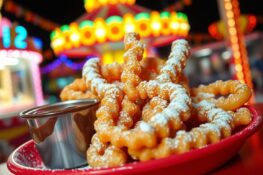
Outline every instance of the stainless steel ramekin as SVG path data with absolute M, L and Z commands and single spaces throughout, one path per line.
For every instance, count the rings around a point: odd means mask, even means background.
M 93 125 L 96 117 L 95 114 L 98 107 L 99 101 L 92 99 L 85 99 L 83 100 L 77 100 L 61 102 L 53 104 L 41 106 L 24 111 L 20 113 L 20 117 L 26 119 L 29 126 L 30 132 L 33 139 L 39 152 L 46 167 L 53 169 L 68 169 L 81 167 L 86 165 L 86 151 L 90 143 L 92 135 L 95 133 Z

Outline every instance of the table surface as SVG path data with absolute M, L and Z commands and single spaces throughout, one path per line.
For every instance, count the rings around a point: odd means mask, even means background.
M 252 174 L 255 175 L 259 174 L 263 174 L 263 126 L 261 126 L 259 130 L 251 137 L 248 139 L 241 149 L 237 155 L 236 155 L 230 160 L 221 166 L 210 173 L 208 174 L 219 175 L 223 175 L 227 174 L 236 175 L 234 174 L 243 175 L 248 175 Z M 7 169 L 5 164 L 0 164 L 0 174 L 9 175 L 13 175 Z M 256 104 L 254 105 L 255 107 L 258 111 L 263 117 L 263 103 L 259 103 L 261 104 Z

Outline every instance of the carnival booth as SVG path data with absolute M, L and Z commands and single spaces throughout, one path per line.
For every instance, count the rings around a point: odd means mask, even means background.
M 29 38 L 27 35 L 27 30 L 23 26 L 6 22 L 4 22 L 8 20 L 3 17 L 1 27 L 0 60 L 0 118 L 9 117 L 15 115 L 20 111 L 27 108 L 42 104 L 43 100 L 40 77 L 39 65 L 42 60 L 42 56 L 39 51 L 40 47 L 40 40 L 33 38 Z
M 135 4 L 135 0 L 85 0 L 85 7 L 88 13 L 85 14 L 75 21 L 68 25 L 64 25 L 58 28 L 51 33 L 51 46 L 57 55 L 65 55 L 69 57 L 85 57 L 91 54 L 99 56 L 104 64 L 108 64 L 114 62 L 123 62 L 124 47 L 122 43 L 124 33 L 134 31 L 138 32 L 147 45 L 146 54 L 149 56 L 155 56 L 154 48 L 158 46 L 168 44 L 177 38 L 187 37 L 190 26 L 189 26 L 187 17 L 185 14 L 178 12 L 163 12 L 151 11 Z
M 40 40 L 36 38 L 32 38 L 28 37 L 27 30 L 22 26 L 14 23 L 12 24 L 7 18 L 2 18 L 0 24 L 0 101 L 0 162 L 5 160 L 12 150 L 16 147 L 30 138 L 28 128 L 25 122 L 18 117 L 19 112 L 32 107 L 43 104 L 43 99 L 39 65 L 42 60 L 42 56 L 40 52 L 42 45 Z

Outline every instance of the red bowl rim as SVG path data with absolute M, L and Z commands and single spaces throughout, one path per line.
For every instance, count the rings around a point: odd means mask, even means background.
M 16 162 L 14 158 L 15 154 L 22 148 L 29 144 L 33 144 L 33 140 L 28 141 L 19 147 L 10 155 L 8 159 L 7 164 L 9 170 L 14 173 L 19 172 L 27 173 L 28 174 L 33 173 L 33 174 L 39 171 L 42 173 L 49 173 L 56 172 L 56 174 L 70 174 L 74 172 L 80 174 L 88 174 L 86 173 L 95 174 L 110 174 L 121 173 L 128 170 L 131 173 L 136 173 L 138 170 L 148 172 L 146 171 L 151 170 L 154 168 L 162 168 L 171 166 L 178 163 L 181 163 L 195 159 L 207 153 L 215 151 L 223 147 L 227 147 L 237 141 L 244 140 L 254 134 L 259 127 L 262 123 L 262 118 L 253 106 L 247 106 L 252 113 L 253 117 L 252 121 L 250 124 L 240 131 L 227 138 L 226 138 L 219 142 L 214 144 L 208 145 L 202 148 L 189 151 L 185 153 L 176 155 L 172 155 L 168 157 L 149 161 L 143 162 L 135 162 L 126 164 L 122 166 L 115 167 L 109 168 L 104 168 L 82 169 L 67 170 L 61 169 L 57 170 L 34 168 L 24 166 Z

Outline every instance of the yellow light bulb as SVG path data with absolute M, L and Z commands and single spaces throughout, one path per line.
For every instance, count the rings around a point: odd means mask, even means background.
M 98 28 L 96 31 L 96 36 L 99 38 L 105 36 L 106 32 L 105 32 L 104 28 Z
M 232 6 L 230 2 L 226 2 L 228 3 L 225 3 L 225 7 L 227 10 L 231 10 L 232 8 Z
M 237 64 L 235 67 L 236 71 L 238 72 L 242 72 L 243 69 L 242 68 L 241 64 Z
M 72 33 L 70 37 L 71 41 L 75 42 L 79 41 L 80 37 L 78 33 L 73 33 L 73 35 Z
M 171 15 L 171 21 L 170 26 L 172 34 L 177 35 L 179 32 L 180 24 L 178 20 L 177 16 L 175 12 L 172 12 Z
M 124 27 L 125 25 L 124 29 L 125 27 L 125 32 L 134 32 L 135 30 L 135 25 L 134 18 L 132 14 L 126 14 L 124 17 Z
M 152 25 L 152 29 L 154 30 L 158 30 L 162 27 L 161 26 L 159 22 L 153 22 Z
M 234 35 L 233 36 L 232 35 L 230 39 L 232 43 L 237 43 L 238 42 L 238 38 Z
M 134 32 L 135 30 L 135 26 L 130 24 L 129 24 L 125 26 L 125 32 Z
M 235 58 L 240 58 L 240 52 L 238 51 L 239 52 L 234 52 L 234 54 L 233 54 Z
M 228 18 L 233 18 L 233 12 L 231 11 L 227 11 L 226 15 L 227 15 Z
M 152 32 L 154 36 L 159 36 L 160 34 L 161 25 L 160 20 L 160 16 L 158 12 L 152 12 L 151 15 L 151 26 Z
M 233 19 L 229 19 L 229 21 L 227 22 L 230 27 L 233 27 L 235 25 L 235 21 Z
M 235 28 L 231 28 L 229 29 L 230 35 L 236 35 L 236 31 L 237 32 Z
M 244 78 L 244 76 L 242 72 L 237 72 L 237 77 L 239 80 L 243 80 Z
M 97 38 L 98 42 L 104 42 L 106 40 L 106 36 L 105 23 L 103 19 L 99 18 L 95 20 L 95 34 Z

